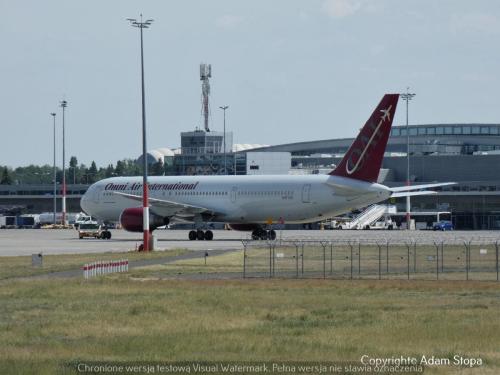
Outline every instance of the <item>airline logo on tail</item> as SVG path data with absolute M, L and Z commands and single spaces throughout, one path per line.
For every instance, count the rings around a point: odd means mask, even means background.
M 361 147 L 364 147 L 362 152 L 360 148 L 354 148 L 349 155 L 346 165 L 346 171 L 348 175 L 352 175 L 364 162 L 364 161 L 370 157 L 370 147 L 373 143 L 373 149 L 379 143 L 382 137 L 382 133 L 378 131 L 384 122 L 386 118 L 391 122 L 390 111 L 393 105 L 391 105 L 386 109 L 382 109 L 379 111 L 384 113 L 380 120 L 376 128 L 374 123 L 370 121 L 367 125 L 366 129 L 370 130 L 374 129 L 371 136 L 367 141 L 367 137 L 362 132 L 360 135 Z M 357 159 L 356 163 L 353 159 Z
M 399 94 L 386 94 L 382 99 L 339 164 L 329 175 L 340 176 L 370 182 L 376 182 L 378 177 L 382 162 L 397 104 L 399 98 Z

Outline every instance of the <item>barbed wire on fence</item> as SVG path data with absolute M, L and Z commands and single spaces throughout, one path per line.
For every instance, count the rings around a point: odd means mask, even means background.
M 344 239 L 299 239 L 259 241 L 247 240 L 242 241 L 244 248 L 243 277 L 314 277 L 360 279 L 367 278 L 390 279 L 479 280 L 499 280 L 499 239 L 478 236 L 470 239 L 456 238 L 414 238 L 410 237 L 403 239 L 374 238 Z

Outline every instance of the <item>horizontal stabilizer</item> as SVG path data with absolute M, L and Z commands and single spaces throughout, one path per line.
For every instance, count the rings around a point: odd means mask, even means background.
M 425 189 L 442 186 L 446 186 L 458 184 L 455 182 L 447 182 L 445 183 L 424 184 L 420 185 L 405 186 L 389 188 L 391 192 L 398 192 L 416 190 Z
M 410 196 L 429 195 L 437 194 L 437 192 L 433 191 L 418 191 L 416 192 L 398 192 L 394 193 L 389 197 L 392 198 L 405 197 Z

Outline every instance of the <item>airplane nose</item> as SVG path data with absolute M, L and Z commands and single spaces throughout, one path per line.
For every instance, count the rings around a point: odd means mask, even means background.
M 89 193 L 91 189 L 89 187 L 82 197 L 80 201 L 80 205 L 83 211 L 87 213 L 88 214 L 90 214 L 89 209 L 90 209 L 89 204 Z

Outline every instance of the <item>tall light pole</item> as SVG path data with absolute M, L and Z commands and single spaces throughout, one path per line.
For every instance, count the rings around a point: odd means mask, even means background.
M 57 191 L 56 174 L 56 113 L 50 113 L 53 118 L 53 223 L 55 226 L 56 222 L 57 203 L 56 198 Z
M 409 138 L 410 140 L 409 131 L 409 124 L 408 117 L 409 101 L 417 94 L 409 93 L 409 87 L 407 87 L 407 92 L 400 95 L 400 96 L 406 103 L 406 124 L 407 146 L 407 180 L 406 182 L 407 186 L 410 186 L 410 157 Z M 406 196 L 406 215 L 407 229 L 410 229 L 410 210 L 411 212 L 410 196 Z
M 224 143 L 223 147 L 224 155 L 224 165 L 225 175 L 227 175 L 227 171 L 226 154 L 226 115 L 225 117 L 226 110 L 230 107 L 226 105 L 227 106 L 220 106 L 219 108 L 223 110 L 224 114 L 223 129 L 223 141 Z
M 62 131 L 63 129 L 62 138 L 62 166 L 63 164 L 62 173 L 63 171 L 62 178 L 62 225 L 65 226 L 66 224 L 66 187 L 65 164 L 65 109 L 67 106 L 67 102 L 68 101 L 64 100 L 60 102 L 60 107 L 62 107 Z
M 140 29 L 141 66 L 142 111 L 142 134 L 143 156 L 143 251 L 150 251 L 149 236 L 150 238 L 149 225 L 149 213 L 148 190 L 148 169 L 147 162 L 146 127 L 145 95 L 144 72 L 143 40 L 143 29 L 148 28 L 154 20 L 150 19 L 143 22 L 141 13 L 140 17 L 141 19 L 139 23 L 136 19 L 127 19 L 131 24 L 132 27 L 136 27 Z

